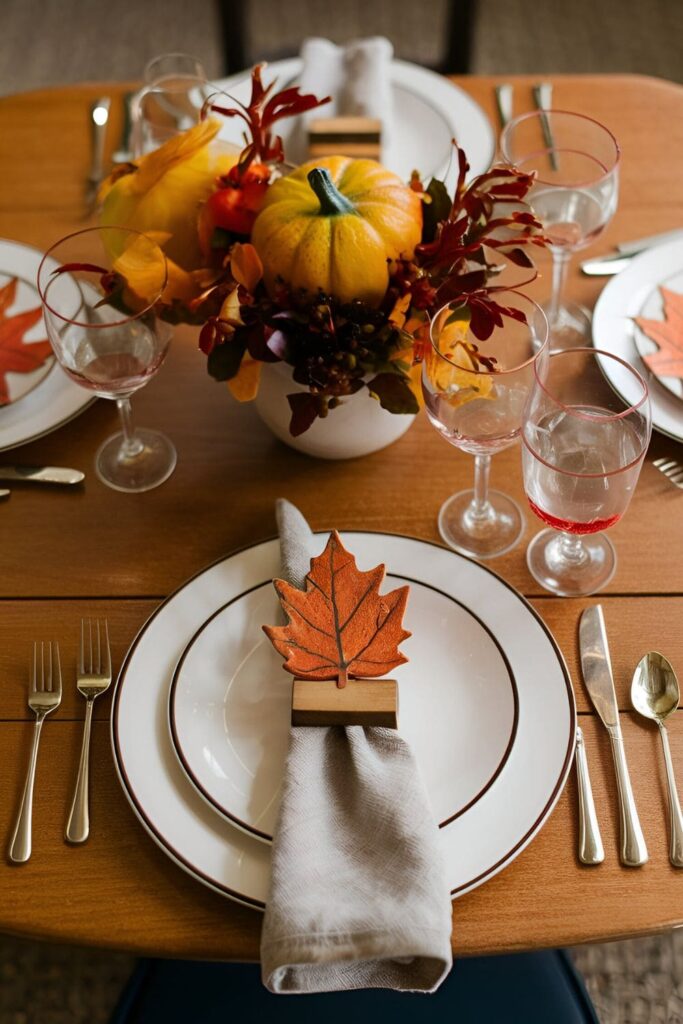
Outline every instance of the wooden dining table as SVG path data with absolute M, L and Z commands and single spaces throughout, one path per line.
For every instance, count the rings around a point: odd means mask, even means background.
M 448 495 L 471 484 L 472 460 L 446 444 L 421 415 L 401 440 L 377 454 L 349 461 L 322 461 L 297 453 L 271 436 L 251 405 L 235 403 L 225 386 L 208 378 L 195 327 L 177 327 L 168 360 L 157 377 L 133 398 L 135 421 L 167 432 L 179 450 L 174 475 L 158 489 L 142 494 L 118 493 L 99 482 L 92 465 L 98 445 L 117 428 L 115 404 L 101 400 L 58 430 L 15 451 L 0 453 L 0 464 L 72 465 L 87 474 L 82 487 L 50 490 L 18 484 L 0 511 L 0 842 L 8 844 L 24 780 L 33 727 L 27 701 L 29 653 L 33 640 L 59 640 L 64 678 L 63 704 L 44 726 L 35 788 L 33 855 L 24 866 L 0 865 L 0 930 L 17 935 L 173 957 L 237 960 L 258 959 L 261 915 L 212 892 L 179 869 L 146 834 L 118 784 L 110 742 L 111 693 L 95 702 L 91 762 L 91 836 L 83 846 L 67 846 L 63 832 L 76 776 L 85 705 L 75 688 L 75 669 L 81 616 L 107 617 L 116 669 L 140 627 L 164 598 L 199 569 L 235 549 L 275 535 L 274 501 L 284 495 L 300 507 L 314 528 L 377 530 L 438 542 L 437 511 Z M 637 719 L 630 705 L 630 683 L 636 664 L 648 649 L 662 650 L 683 677 L 683 495 L 650 462 L 659 456 L 683 459 L 678 443 L 655 433 L 631 506 L 611 535 L 618 553 L 617 573 L 599 597 L 606 618 L 628 763 L 651 859 L 641 869 L 625 868 L 619 862 L 618 808 L 608 736 L 591 706 L 578 665 L 577 625 L 581 609 L 597 600 L 556 598 L 544 592 L 526 570 L 525 547 L 540 525 L 529 513 L 522 543 L 488 565 L 528 598 L 552 631 L 568 663 L 585 740 L 606 856 L 600 867 L 579 864 L 577 788 L 573 770 L 555 810 L 537 837 L 501 874 L 453 902 L 453 949 L 460 956 L 615 939 L 683 925 L 683 872 L 670 867 L 664 766 L 656 727 Z M 0 101 L 0 236 L 42 248 L 87 223 L 85 185 L 90 159 L 89 109 L 95 97 L 112 96 L 108 151 L 120 140 L 125 85 L 94 83 L 9 96 Z M 553 77 L 555 107 L 590 114 L 612 129 L 623 151 L 618 212 L 589 253 L 598 256 L 618 243 L 683 225 L 683 88 L 651 77 L 590 75 Z M 524 504 L 519 449 L 514 446 L 494 458 L 491 480 Z M 581 276 L 575 261 L 568 279 L 569 296 L 592 307 L 606 280 Z M 493 77 L 456 78 L 496 123 Z M 668 720 L 673 759 L 683 786 L 683 709 Z M 532 77 L 513 78 L 516 113 L 532 108 Z M 542 254 L 532 294 L 546 299 L 550 286 L 550 260 Z

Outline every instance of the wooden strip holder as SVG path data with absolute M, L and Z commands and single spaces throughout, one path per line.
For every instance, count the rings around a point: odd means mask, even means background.
M 291 724 L 297 726 L 359 725 L 398 728 L 398 688 L 395 679 L 350 679 L 343 688 L 339 688 L 334 680 L 321 681 L 295 678 L 293 682 Z
M 364 117 L 345 117 L 321 118 L 313 120 L 309 126 L 309 159 L 326 156 L 341 155 L 356 158 L 367 158 L 379 160 L 381 153 L 381 121 Z

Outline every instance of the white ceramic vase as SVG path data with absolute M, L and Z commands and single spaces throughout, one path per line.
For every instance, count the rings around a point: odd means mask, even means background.
M 366 389 L 342 399 L 342 404 L 333 410 L 323 419 L 319 418 L 301 435 L 294 437 L 288 432 L 291 413 L 287 395 L 297 391 L 305 392 L 306 388 L 292 380 L 292 367 L 284 363 L 273 363 L 264 365 L 255 405 L 261 419 L 277 437 L 291 447 L 314 457 L 330 459 L 348 459 L 370 454 L 391 444 L 403 435 L 413 423 L 415 416 L 411 414 L 395 414 L 385 411 Z

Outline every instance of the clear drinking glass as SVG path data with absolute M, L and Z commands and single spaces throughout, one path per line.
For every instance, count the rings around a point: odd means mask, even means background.
M 431 345 L 422 365 L 422 387 L 429 421 L 449 443 L 475 456 L 474 489 L 454 494 L 440 509 L 438 523 L 441 536 L 455 550 L 483 559 L 502 554 L 518 542 L 524 532 L 524 520 L 518 504 L 501 492 L 489 490 L 488 482 L 492 455 L 514 443 L 519 436 L 525 404 L 535 379 L 534 366 L 542 378 L 547 350 L 547 321 L 540 307 L 520 293 L 506 293 L 506 304 L 523 311 L 527 322 L 508 319 L 485 341 L 478 341 L 450 305 L 438 311 L 431 323 Z M 494 365 L 472 361 L 468 346 L 476 345 L 479 356 L 495 358 Z
M 537 178 L 527 197 L 543 226 L 553 258 L 552 297 L 545 309 L 549 321 L 551 348 L 565 348 L 573 344 L 583 345 L 590 337 L 590 313 L 581 306 L 564 302 L 563 293 L 567 270 L 572 254 L 589 246 L 609 223 L 617 209 L 620 153 L 617 141 L 609 130 L 593 119 L 580 114 L 551 110 L 524 114 L 510 121 L 502 132 L 501 149 L 506 161 L 525 172 L 536 171 Z
M 162 252 L 154 242 L 138 231 L 116 227 L 98 227 L 71 234 L 51 247 L 42 260 L 38 274 L 38 284 L 48 336 L 59 363 L 72 380 L 103 398 L 116 400 L 123 430 L 106 440 L 97 453 L 95 465 L 98 476 L 106 484 L 121 491 L 144 491 L 159 485 L 171 475 L 176 463 L 176 451 L 168 438 L 155 431 L 132 428 L 130 396 L 148 382 L 161 366 L 171 340 L 171 328 L 157 318 L 154 307 L 167 285 L 167 265 Z M 104 293 L 101 283 L 102 273 L 115 274 L 118 265 L 112 254 L 125 253 L 128 259 L 135 259 L 136 273 L 145 277 L 146 298 L 142 301 L 126 288 Z M 57 275 L 51 270 L 55 265 L 69 269 Z M 135 312 L 123 311 L 130 306 Z
M 145 85 L 134 97 L 132 103 L 132 145 L 134 156 L 138 157 L 156 148 L 172 137 L 187 130 L 200 121 L 203 104 L 213 89 L 208 83 L 204 67 L 198 59 L 190 55 L 179 53 L 160 55 L 150 61 L 145 69 Z
M 526 410 L 522 438 L 523 477 L 528 501 L 535 514 L 552 528 L 540 532 L 529 545 L 526 557 L 531 574 L 546 589 L 563 597 L 591 594 L 608 584 L 616 569 L 616 553 L 610 540 L 600 532 L 615 524 L 624 514 L 635 488 L 651 434 L 651 411 L 647 385 L 635 368 L 617 357 L 595 349 L 580 348 L 550 353 L 546 377 L 538 375 Z M 620 393 L 609 388 L 599 369 L 607 365 Z

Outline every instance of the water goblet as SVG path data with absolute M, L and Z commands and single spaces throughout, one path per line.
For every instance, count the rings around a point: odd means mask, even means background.
M 422 388 L 429 421 L 450 444 L 474 455 L 474 489 L 456 493 L 440 509 L 438 523 L 441 536 L 455 550 L 483 559 L 502 554 L 518 542 L 524 532 L 524 520 L 518 504 L 501 492 L 489 490 L 488 482 L 492 455 L 516 442 L 519 436 L 525 404 L 535 379 L 534 366 L 542 377 L 547 349 L 547 321 L 540 307 L 521 293 L 510 292 L 507 303 L 524 313 L 524 322 L 509 318 L 485 341 L 477 341 L 459 311 L 448 305 L 438 311 L 431 322 L 431 342 L 422 365 Z
M 132 137 L 132 148 L 135 157 L 139 157 L 158 147 L 172 137 L 187 130 L 200 121 L 204 102 L 212 90 L 208 82 L 203 65 L 197 58 L 181 53 L 173 53 L 159 56 L 150 61 L 145 69 L 145 86 L 134 96 L 131 109 L 133 126 Z
M 106 485 L 121 491 L 143 491 L 156 487 L 170 476 L 176 464 L 176 452 L 168 438 L 155 431 L 132 428 L 130 396 L 148 382 L 161 366 L 170 342 L 171 328 L 157 317 L 154 307 L 167 285 L 167 263 L 159 247 L 144 234 L 127 228 L 101 226 L 71 234 L 49 248 L 39 267 L 38 285 L 48 337 L 59 363 L 70 378 L 98 396 L 116 401 L 123 430 L 106 440 L 97 453 L 95 465 L 98 476 Z M 136 281 L 144 279 L 146 297 L 137 296 L 118 274 L 135 261 Z M 103 290 L 102 280 L 109 282 L 110 290 Z M 67 268 L 55 274 L 55 266 Z
M 584 345 L 590 337 L 590 314 L 581 306 L 564 302 L 563 295 L 568 266 L 573 253 L 586 248 L 597 238 L 616 212 L 618 198 L 620 150 L 616 140 L 610 131 L 592 118 L 580 114 L 556 110 L 524 114 L 510 121 L 501 134 L 501 150 L 506 161 L 525 172 L 535 171 L 538 176 L 527 197 L 543 227 L 553 259 L 552 291 L 549 304 L 544 307 L 549 320 L 551 348 L 566 348 L 573 344 Z
M 595 349 L 577 348 L 551 352 L 545 377 L 538 376 L 526 409 L 522 434 L 522 454 L 524 486 L 531 509 L 550 528 L 538 533 L 529 546 L 526 557 L 530 572 L 545 589 L 562 596 L 580 596 L 596 592 L 607 584 L 616 570 L 616 552 L 610 540 L 602 532 L 616 523 L 623 515 L 633 494 L 651 434 L 651 412 L 647 385 L 638 372 L 619 357 Z M 599 369 L 607 367 L 620 391 L 613 391 L 606 383 Z

